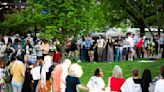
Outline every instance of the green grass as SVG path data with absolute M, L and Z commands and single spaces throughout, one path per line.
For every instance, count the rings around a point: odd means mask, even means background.
M 140 77 L 142 77 L 142 73 L 144 69 L 150 69 L 152 73 L 152 77 L 154 78 L 155 76 L 159 75 L 159 67 L 164 64 L 164 59 L 160 59 L 155 62 L 147 63 L 140 63 L 136 61 L 131 61 L 115 62 L 109 63 L 105 62 L 91 63 L 88 62 L 80 63 L 81 67 L 82 66 L 84 73 L 82 77 L 80 79 L 82 84 L 85 85 L 86 85 L 89 80 L 92 75 L 93 77 L 94 69 L 95 71 L 96 67 L 98 67 L 102 68 L 103 74 L 104 72 L 104 76 L 103 78 L 106 85 L 107 85 L 108 81 L 108 77 L 112 76 L 112 70 L 115 65 L 119 65 L 122 69 L 123 71 L 123 75 L 126 79 L 127 78 L 131 76 L 131 72 L 132 68 L 136 68 L 140 69 L 141 75 L 140 73 Z

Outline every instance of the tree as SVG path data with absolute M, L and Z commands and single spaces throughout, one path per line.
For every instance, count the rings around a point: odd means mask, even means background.
M 46 20 L 47 24 L 49 23 L 47 21 L 51 20 L 52 17 L 50 12 L 49 12 L 45 14 L 42 13 L 42 11 L 44 8 L 44 6 L 38 3 L 33 3 L 32 5 L 32 1 L 26 8 L 16 12 L 6 14 L 5 17 L 5 19 L 0 25 L 1 30 L 4 31 L 4 29 L 6 33 L 13 32 L 17 33 L 22 32 L 20 33 L 25 33 L 31 29 L 31 28 L 35 28 L 35 26 L 40 27 L 42 27 L 44 24 Z
M 96 0 L 52 0 L 47 2 L 48 8 L 51 9 L 51 10 L 53 17 L 52 25 L 50 26 L 53 26 L 51 30 L 52 34 L 54 34 L 55 37 L 59 37 L 60 40 L 63 46 L 63 50 L 61 51 L 64 51 L 64 45 L 67 38 L 71 36 L 75 36 L 76 37 L 80 32 L 86 33 L 93 30 L 98 29 L 100 30 L 103 25 L 105 25 L 104 14 L 102 11 L 100 6 L 98 5 Z M 61 36 L 56 36 L 59 35 Z
M 109 0 L 111 1 L 107 0 L 103 0 L 102 3 L 103 4 L 106 9 L 107 7 L 107 12 L 106 10 L 107 15 L 109 15 L 113 16 L 114 19 L 111 20 L 119 20 L 116 22 L 125 21 L 127 19 L 128 19 L 133 23 L 135 27 L 139 27 L 140 28 L 140 32 L 144 34 L 145 32 L 144 28 L 149 28 L 149 31 L 151 31 L 150 28 L 150 26 L 158 26 L 157 22 L 156 21 L 158 17 L 157 18 L 157 14 L 162 17 L 163 13 L 162 10 L 163 12 L 162 6 L 163 8 L 163 4 L 164 2 L 161 0 Z M 160 23 L 159 21 L 158 23 Z
M 102 30 L 105 26 L 107 22 L 106 21 L 104 13 L 101 6 L 97 1 L 98 0 L 48 0 L 50 1 L 44 0 L 45 1 L 39 0 L 28 0 L 28 4 L 26 8 L 16 13 L 10 14 L 8 14 L 3 22 L 2 21 L 1 27 L 5 29 L 6 30 L 12 30 L 16 33 L 16 30 L 20 32 L 24 32 L 24 30 L 29 30 L 30 28 L 39 29 L 45 29 L 45 30 L 41 32 L 42 39 L 43 38 L 49 40 L 53 38 L 59 38 L 63 46 L 63 50 L 61 51 L 64 51 L 64 45 L 67 38 L 71 36 L 76 36 L 81 33 L 86 33 L 89 31 L 98 31 Z M 17 29 L 20 28 L 19 30 Z

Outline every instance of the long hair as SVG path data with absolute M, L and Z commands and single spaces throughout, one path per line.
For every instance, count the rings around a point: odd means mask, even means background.
M 96 68 L 95 73 L 94 71 L 94 76 L 95 76 L 99 77 L 100 75 L 101 68 L 100 70 L 100 68 Z
M 119 65 L 115 65 L 115 67 L 113 69 L 113 76 L 117 78 L 121 78 L 122 76 L 122 70 L 120 66 Z
M 143 73 L 142 78 L 141 84 L 142 92 L 149 92 L 148 89 L 150 82 L 152 82 L 152 80 L 151 71 L 149 69 L 145 69 Z

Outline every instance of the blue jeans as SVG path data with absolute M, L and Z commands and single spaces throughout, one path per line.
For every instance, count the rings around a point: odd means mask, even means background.
M 121 61 L 122 59 L 122 47 L 118 47 L 120 48 L 115 48 L 115 61 Z
M 22 82 L 18 82 L 12 79 L 12 82 L 11 83 L 13 88 L 13 92 L 21 92 L 22 91 L 23 83 Z

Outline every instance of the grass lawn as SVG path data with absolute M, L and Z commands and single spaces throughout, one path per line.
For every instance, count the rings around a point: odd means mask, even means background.
M 80 63 L 81 67 L 82 66 L 84 73 L 82 77 L 80 79 L 82 84 L 85 85 L 86 85 L 89 80 L 92 75 L 93 77 L 94 69 L 95 71 L 96 67 L 98 67 L 102 68 L 103 74 L 104 72 L 104 76 L 103 78 L 106 85 L 107 85 L 108 81 L 108 76 L 109 78 L 112 74 L 112 70 L 115 65 L 119 65 L 122 69 L 123 71 L 123 75 L 126 79 L 127 78 L 131 76 L 131 72 L 132 68 L 139 68 L 141 72 L 141 76 L 139 77 L 142 77 L 142 73 L 144 69 L 150 69 L 152 73 L 153 78 L 158 75 L 159 75 L 159 67 L 164 64 L 164 59 L 160 59 L 155 62 L 146 63 L 142 63 L 135 61 L 131 61 L 115 62 L 109 63 L 105 62 L 91 63 L 88 62 Z

